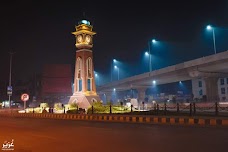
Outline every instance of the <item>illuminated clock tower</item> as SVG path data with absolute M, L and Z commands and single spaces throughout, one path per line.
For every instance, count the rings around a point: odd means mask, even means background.
M 78 24 L 76 27 L 75 25 L 76 31 L 71 33 L 75 35 L 76 41 L 75 47 L 77 48 L 76 53 L 75 74 L 74 77 L 74 92 L 69 101 L 70 104 L 75 103 L 80 107 L 78 108 L 88 109 L 91 105 L 92 103 L 96 101 L 100 101 L 100 99 L 96 92 L 95 79 L 94 72 L 92 48 L 93 46 L 93 37 L 96 33 L 92 30 L 93 28 L 89 21 L 85 20 L 81 20 Z

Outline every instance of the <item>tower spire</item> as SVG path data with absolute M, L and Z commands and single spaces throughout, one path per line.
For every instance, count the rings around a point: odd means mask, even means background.
M 86 19 L 85 11 L 83 11 L 83 19 Z

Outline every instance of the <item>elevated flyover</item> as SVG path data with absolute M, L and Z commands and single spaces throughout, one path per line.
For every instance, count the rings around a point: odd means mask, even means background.
M 97 91 L 99 94 L 104 93 L 112 92 L 115 87 L 116 91 L 121 91 L 133 89 L 147 88 L 151 86 L 154 80 L 156 81 L 156 85 L 164 84 L 181 81 L 189 80 L 197 78 L 208 78 L 207 85 L 208 83 L 207 92 L 208 92 L 212 93 L 214 89 L 210 87 L 215 85 L 214 79 L 218 80 L 216 79 L 223 77 L 228 77 L 228 51 L 224 51 L 224 52 L 219 53 L 200 58 L 188 61 L 178 64 L 170 66 L 157 70 L 137 75 L 116 81 L 97 87 Z M 211 98 L 217 98 L 217 95 L 212 95 L 213 97 Z

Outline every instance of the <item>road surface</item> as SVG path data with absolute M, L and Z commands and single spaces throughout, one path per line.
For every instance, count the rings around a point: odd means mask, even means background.
M 228 128 L 208 127 L 184 126 L 156 125 L 125 123 L 98 122 L 92 121 L 61 120 L 22 118 L 5 118 L 0 117 L 0 146 L 6 141 L 14 140 L 14 151 L 19 152 L 144 152 L 212 152 L 228 152 Z

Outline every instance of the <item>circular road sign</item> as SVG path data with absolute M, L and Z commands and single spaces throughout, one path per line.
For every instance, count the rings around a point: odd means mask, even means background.
M 21 100 L 25 102 L 29 100 L 29 95 L 25 93 L 21 95 Z

